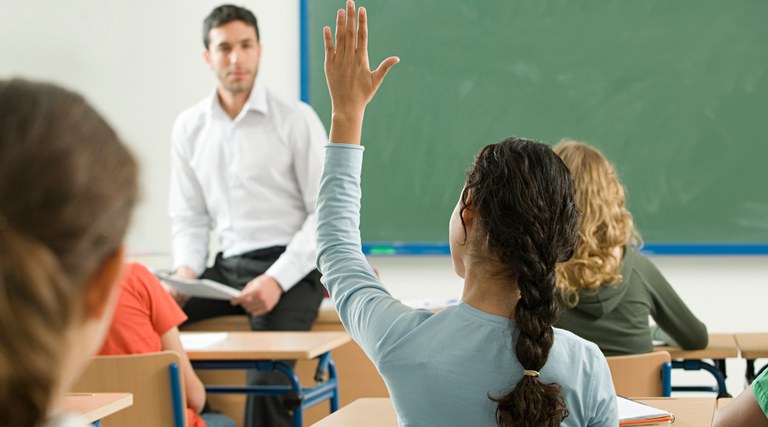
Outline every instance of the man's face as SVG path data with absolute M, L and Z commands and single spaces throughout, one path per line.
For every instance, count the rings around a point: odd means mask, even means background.
M 260 58 L 260 46 L 256 37 L 255 29 L 242 21 L 236 20 L 210 30 L 209 35 L 209 47 L 204 53 L 205 61 L 214 72 L 219 80 L 221 88 L 234 94 L 248 92 L 252 89 L 257 72 Z

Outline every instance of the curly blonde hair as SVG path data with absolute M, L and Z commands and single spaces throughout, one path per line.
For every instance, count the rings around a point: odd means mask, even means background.
M 578 241 L 574 255 L 569 261 L 557 265 L 557 280 L 563 302 L 571 308 L 579 304 L 579 291 L 593 291 L 604 285 L 616 283 L 622 280 L 621 269 L 624 250 L 636 250 L 643 243 L 634 225 L 632 216 L 625 206 L 625 193 L 613 166 L 598 149 L 578 141 L 568 140 L 561 140 L 553 149 L 560 156 L 573 175 L 576 203 L 581 213 Z

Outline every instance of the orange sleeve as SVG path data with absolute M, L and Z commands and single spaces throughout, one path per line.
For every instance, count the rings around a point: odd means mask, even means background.
M 170 329 L 181 324 L 187 319 L 186 315 L 171 296 L 162 286 L 159 281 L 147 268 L 140 264 L 135 264 L 134 278 L 141 283 L 147 293 L 149 304 L 149 313 L 152 325 L 158 336 L 162 336 Z

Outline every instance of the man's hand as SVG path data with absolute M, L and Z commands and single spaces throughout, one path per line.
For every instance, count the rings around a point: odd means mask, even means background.
M 282 295 L 283 291 L 280 285 L 273 277 L 262 274 L 249 282 L 243 289 L 240 295 L 230 300 L 233 305 L 241 305 L 244 310 L 253 316 L 259 316 L 270 312 L 279 301 Z
M 346 11 L 340 9 L 337 14 L 335 37 L 335 47 L 329 26 L 323 28 L 325 51 L 325 72 L 332 103 L 332 122 L 329 141 L 339 143 L 360 144 L 360 137 L 363 116 L 366 105 L 370 102 L 389 70 L 400 60 L 396 57 L 387 57 L 374 72 L 370 70 L 368 54 L 368 40 L 367 13 L 364 8 L 360 8 L 358 17 L 353 0 L 346 0 Z
M 174 288 L 161 281 L 162 285 L 174 299 L 182 309 L 191 297 L 188 295 L 180 292 Z M 186 266 L 181 266 L 170 276 L 173 278 L 185 280 L 193 280 L 198 278 L 197 274 L 190 267 Z

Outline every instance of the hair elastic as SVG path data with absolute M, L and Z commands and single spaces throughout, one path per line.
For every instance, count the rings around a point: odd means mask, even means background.
M 532 370 L 524 370 L 523 373 L 524 376 L 530 376 L 535 378 L 540 376 L 540 374 L 538 371 Z

